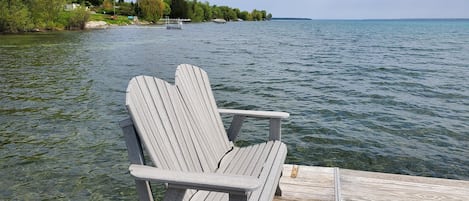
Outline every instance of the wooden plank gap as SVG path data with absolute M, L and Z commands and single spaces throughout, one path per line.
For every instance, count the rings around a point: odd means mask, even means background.
M 343 200 L 341 199 L 340 182 L 340 175 L 339 168 L 335 167 L 334 170 L 334 185 L 335 183 L 334 189 L 335 197 L 335 201 L 339 201 Z

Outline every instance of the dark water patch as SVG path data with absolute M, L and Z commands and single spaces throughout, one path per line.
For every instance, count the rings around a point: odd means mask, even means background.
M 218 90 L 228 92 L 232 92 L 241 91 L 242 89 L 238 87 L 230 86 L 228 86 L 220 84 L 219 85 L 215 85 L 211 88 L 214 90 Z

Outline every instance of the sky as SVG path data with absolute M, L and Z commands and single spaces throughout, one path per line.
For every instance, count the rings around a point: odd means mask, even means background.
M 273 15 L 273 17 L 302 17 L 316 19 L 389 19 L 412 18 L 469 18 L 469 0 L 199 0 L 199 2 L 207 1 L 212 5 L 216 5 L 220 6 L 224 5 L 242 10 L 250 11 L 254 9 L 265 10 Z

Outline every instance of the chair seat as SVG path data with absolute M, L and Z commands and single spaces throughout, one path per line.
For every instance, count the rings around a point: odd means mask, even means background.
M 274 196 L 279 179 L 282 171 L 282 164 L 285 159 L 287 151 L 286 145 L 279 141 L 269 141 L 267 142 L 245 147 L 236 147 L 231 151 L 225 155 L 221 162 L 219 167 L 216 172 L 227 174 L 252 176 L 261 179 L 262 186 L 251 194 L 249 198 L 250 201 L 266 200 L 271 200 Z M 202 191 L 198 191 L 192 196 L 191 201 L 217 201 L 228 200 L 228 193 L 223 193 Z

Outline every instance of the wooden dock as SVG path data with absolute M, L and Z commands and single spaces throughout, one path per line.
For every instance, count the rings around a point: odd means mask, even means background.
M 358 200 L 362 201 L 367 200 L 378 201 L 391 200 L 420 201 L 424 200 L 429 201 L 435 200 L 448 201 L 469 201 L 469 181 L 454 180 L 412 176 L 381 173 L 369 172 L 327 167 L 284 165 L 283 175 L 280 182 L 282 190 L 283 196 L 274 198 L 275 201 L 297 201 L 301 200 L 316 201 L 349 201 Z

